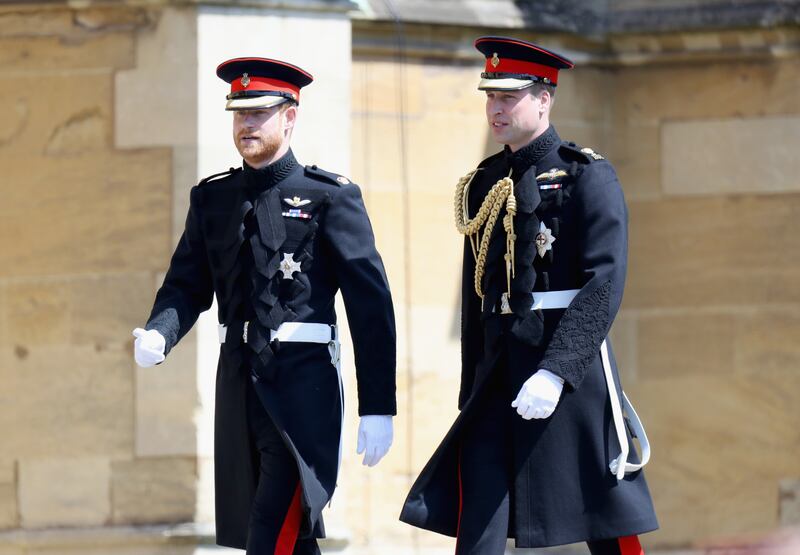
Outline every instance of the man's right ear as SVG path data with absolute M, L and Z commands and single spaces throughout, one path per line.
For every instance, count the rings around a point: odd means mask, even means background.
M 297 115 L 297 107 L 294 103 L 288 107 L 284 109 L 284 129 L 287 130 L 293 129 L 296 121 Z

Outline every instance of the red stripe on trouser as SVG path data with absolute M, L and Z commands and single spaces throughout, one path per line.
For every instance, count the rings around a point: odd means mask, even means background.
M 644 555 L 644 551 L 638 539 L 638 536 L 632 536 L 622 537 L 618 538 L 619 546 L 621 555 Z
M 463 492 L 461 470 L 461 450 L 459 447 L 458 454 L 458 462 L 457 466 L 458 478 L 459 500 L 458 511 L 457 532 L 456 535 L 456 554 L 458 551 L 458 544 L 460 537 L 461 522 L 463 509 Z
M 301 487 L 299 482 L 291 502 L 286 516 L 277 539 L 274 555 L 292 555 L 299 532 L 301 517 L 301 508 L 300 499 Z

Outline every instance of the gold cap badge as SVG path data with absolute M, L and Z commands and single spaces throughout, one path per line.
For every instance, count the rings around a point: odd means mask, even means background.
M 248 74 L 249 73 L 244 73 L 241 79 L 241 82 L 242 86 L 247 87 L 250 83 L 250 78 Z
M 499 65 L 500 61 L 500 60 L 497 53 L 495 51 L 491 60 L 491 65 L 495 68 Z

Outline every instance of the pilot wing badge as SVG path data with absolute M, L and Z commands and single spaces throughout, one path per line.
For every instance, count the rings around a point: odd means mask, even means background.
M 302 199 L 295 195 L 292 199 L 286 198 L 283 199 L 286 203 L 293 207 L 298 208 L 305 206 L 311 203 L 311 201 L 306 199 Z

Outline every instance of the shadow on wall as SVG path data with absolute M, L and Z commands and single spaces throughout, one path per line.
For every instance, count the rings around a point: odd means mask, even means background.
M 582 34 L 596 33 L 602 31 L 604 26 L 604 14 L 608 8 L 609 0 L 539 0 L 535 1 L 527 0 L 514 0 L 515 5 L 521 14 L 527 28 L 559 30 Z

